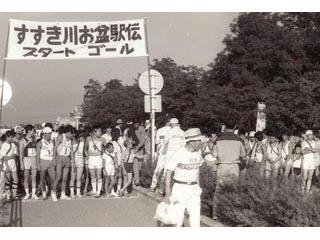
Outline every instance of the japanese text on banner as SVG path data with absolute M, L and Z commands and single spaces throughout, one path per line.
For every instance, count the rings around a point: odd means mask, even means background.
M 127 57 L 147 56 L 144 19 L 133 20 L 106 22 L 39 22 L 16 20 L 10 20 L 10 26 L 7 59 L 60 59 L 93 58 L 104 58 Z

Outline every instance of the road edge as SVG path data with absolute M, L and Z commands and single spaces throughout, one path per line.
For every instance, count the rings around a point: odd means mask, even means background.
M 138 186 L 134 188 L 136 190 L 138 194 L 141 194 L 148 197 L 160 203 L 162 201 L 162 197 L 157 194 L 153 192 L 150 192 L 148 189 Z M 201 215 L 201 223 L 206 226 L 209 227 L 226 227 L 223 224 L 208 217 L 207 216 Z

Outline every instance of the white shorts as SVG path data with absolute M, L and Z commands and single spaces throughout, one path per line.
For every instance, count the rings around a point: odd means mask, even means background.
M 115 168 L 114 164 L 106 163 L 104 169 L 104 174 L 107 176 L 114 176 L 115 174 Z
M 32 169 L 32 170 L 36 169 L 36 157 L 25 157 L 23 158 L 24 168 L 25 170 L 29 170 Z
M 100 156 L 89 156 L 88 161 L 88 168 L 91 169 L 101 169 L 103 166 L 102 157 Z
M 79 168 L 84 167 L 84 158 L 82 157 L 83 158 L 79 157 L 75 157 L 75 167 Z
M 307 170 L 314 170 L 316 167 L 316 163 L 315 159 L 310 159 L 307 158 L 303 159 L 302 165 L 302 169 Z
M 15 159 L 11 159 L 7 161 L 6 160 L 6 164 L 4 161 L 3 165 L 4 163 L 3 167 L 3 170 L 6 171 L 16 172 L 17 170 L 16 166 L 16 162 Z

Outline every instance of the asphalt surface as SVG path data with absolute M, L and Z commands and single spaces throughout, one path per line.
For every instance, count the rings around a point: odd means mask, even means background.
M 101 198 L 97 199 L 90 197 L 68 201 L 64 200 L 53 202 L 50 198 L 46 201 L 40 200 L 16 201 L 6 204 L 9 213 L 5 218 L 6 226 L 41 227 L 155 227 L 156 223 L 153 218 L 158 203 L 145 196 L 133 193 L 129 198 Z

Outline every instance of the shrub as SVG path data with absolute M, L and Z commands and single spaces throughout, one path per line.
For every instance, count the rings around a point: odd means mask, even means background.
M 231 185 L 223 185 L 216 196 L 216 212 L 219 219 L 222 223 L 232 226 L 309 226 L 320 226 L 320 193 L 313 193 L 305 196 L 300 192 L 301 186 L 299 179 L 292 181 L 285 181 L 280 179 L 275 183 L 270 182 L 259 176 L 256 169 L 248 169 L 246 176 L 241 177 L 238 183 Z

